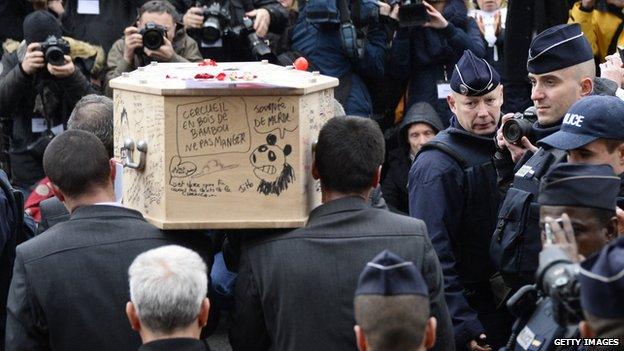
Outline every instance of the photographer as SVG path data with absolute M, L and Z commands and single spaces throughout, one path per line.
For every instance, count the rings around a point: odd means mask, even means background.
M 106 84 L 107 94 L 112 96 L 112 92 L 108 86 L 108 82 L 112 79 L 119 76 L 124 72 L 129 72 L 146 65 L 152 61 L 165 62 L 185 62 L 202 60 L 196 42 L 185 33 L 184 29 L 178 27 L 177 19 L 178 15 L 174 7 L 166 1 L 156 0 L 145 3 L 140 9 L 136 26 L 127 27 L 124 31 L 124 37 L 116 41 L 109 52 L 107 61 L 108 69 L 106 76 Z
M 613 169 L 606 165 L 559 164 L 546 176 L 539 195 L 541 235 L 544 247 L 540 255 L 536 286 L 527 286 L 509 300 L 508 307 L 518 318 L 508 347 L 517 344 L 523 347 L 527 345 L 544 346 L 543 350 L 549 350 L 558 347 L 552 342 L 557 338 L 578 338 L 578 330 L 576 325 L 581 318 L 579 299 L 579 284 L 577 278 L 578 266 L 573 264 L 600 251 L 607 243 L 617 237 L 617 220 L 615 216 L 616 199 L 620 186 L 620 179 L 613 174 Z
M 400 28 L 392 44 L 388 74 L 394 86 L 399 88 L 398 95 L 394 100 L 398 101 L 403 95 L 404 111 L 408 110 L 414 103 L 423 101 L 428 103 L 434 107 L 442 120 L 444 126 L 448 127 L 452 116 L 445 98 L 450 93 L 449 82 L 455 66 L 465 50 L 471 50 L 478 58 L 484 58 L 486 53 L 485 46 L 475 19 L 467 17 L 467 10 L 463 0 L 445 0 L 438 1 L 424 2 L 430 20 L 425 25 L 408 28 Z
M 21 44 L 17 51 L 2 58 L 3 71 L 0 77 L 0 115 L 11 117 L 13 124 L 10 149 L 12 180 L 14 184 L 27 192 L 34 183 L 44 177 L 42 162 L 43 151 L 54 134 L 62 131 L 69 115 L 75 104 L 82 96 L 94 92 L 86 77 L 75 65 L 68 53 L 70 48 L 61 37 L 62 32 L 60 24 L 53 15 L 45 11 L 36 11 L 26 17 L 23 24 L 25 42 Z M 46 53 L 41 50 L 47 48 Z
M 340 85 L 334 92 L 336 98 L 344 107 L 347 114 L 368 117 L 373 113 L 371 97 L 364 79 L 380 79 L 385 75 L 390 41 L 393 37 L 399 10 L 399 4 L 390 5 L 381 1 L 339 0 L 334 3 L 321 0 L 300 2 L 300 15 L 293 30 L 292 49 L 303 54 L 309 61 L 312 66 L 323 74 L 335 77 L 340 79 Z
M 174 5 L 178 12 L 184 14 L 183 19 L 184 26 L 191 37 L 196 40 L 199 45 L 201 53 L 203 57 L 225 62 L 238 61 L 254 61 L 258 59 L 252 53 L 246 40 L 245 36 L 239 36 L 233 33 L 229 34 L 224 33 L 221 39 L 215 40 L 204 38 L 202 29 L 207 26 L 209 17 L 219 21 L 222 30 L 244 25 L 243 18 L 247 17 L 253 20 L 253 27 L 248 29 L 254 31 L 259 38 L 265 38 L 268 32 L 280 34 L 285 30 L 289 20 L 288 10 L 275 0 L 221 0 L 213 3 L 218 3 L 226 16 L 221 16 L 216 13 L 209 14 L 207 10 L 212 1 L 180 0 L 168 0 Z

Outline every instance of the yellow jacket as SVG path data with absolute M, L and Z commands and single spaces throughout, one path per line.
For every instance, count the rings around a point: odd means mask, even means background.
M 612 39 L 619 25 L 622 21 L 618 16 L 612 13 L 599 11 L 595 9 L 590 12 L 585 12 L 580 9 L 581 1 L 575 3 L 569 13 L 569 18 L 568 23 L 579 23 L 585 36 L 591 45 L 595 57 L 599 57 L 601 61 L 604 61 L 604 57 L 615 52 L 607 52 Z M 624 31 L 621 32 L 617 41 L 618 46 L 624 45 Z

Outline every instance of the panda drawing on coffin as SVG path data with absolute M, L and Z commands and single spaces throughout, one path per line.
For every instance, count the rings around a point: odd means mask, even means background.
M 250 156 L 250 161 L 253 168 L 253 174 L 261 180 L 256 191 L 265 195 L 275 194 L 279 196 L 281 192 L 287 189 L 289 184 L 295 180 L 295 175 L 293 167 L 287 162 L 286 157 L 292 152 L 292 148 L 290 144 L 286 144 L 283 149 L 277 145 L 277 137 L 272 134 L 268 134 L 266 140 L 266 144 L 261 145 L 254 150 Z

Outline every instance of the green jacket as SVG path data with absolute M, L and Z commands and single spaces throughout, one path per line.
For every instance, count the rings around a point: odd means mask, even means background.
M 107 71 L 105 79 L 105 91 L 107 96 L 112 96 L 112 90 L 109 86 L 110 80 L 119 76 L 124 72 L 129 72 L 135 70 L 140 66 L 141 59 L 136 53 L 132 64 L 128 63 L 123 56 L 125 45 L 123 37 L 115 42 L 108 53 L 107 62 Z M 201 61 L 202 59 L 198 46 L 195 40 L 188 36 L 184 30 L 179 30 L 173 40 L 172 45 L 175 53 L 170 62 L 192 62 Z

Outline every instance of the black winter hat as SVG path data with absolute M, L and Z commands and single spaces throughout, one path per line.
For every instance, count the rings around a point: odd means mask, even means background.
M 43 42 L 50 36 L 54 36 L 58 38 L 62 37 L 62 28 L 60 23 L 56 17 L 47 11 L 39 10 L 27 15 L 23 23 L 23 28 L 24 38 L 28 44 L 38 42 Z

